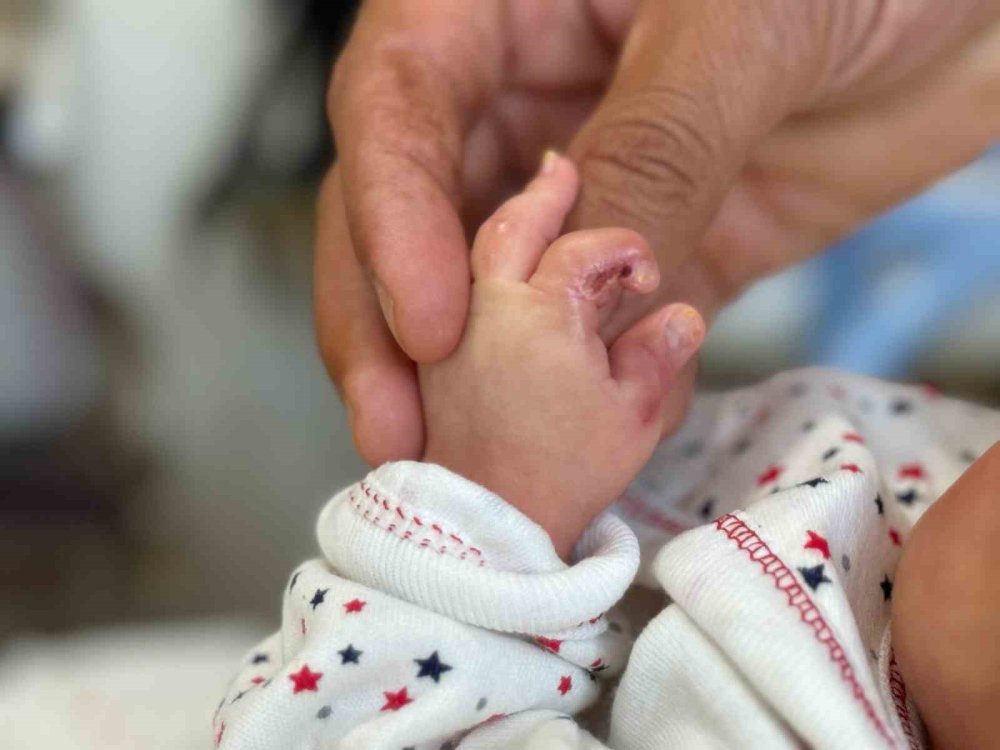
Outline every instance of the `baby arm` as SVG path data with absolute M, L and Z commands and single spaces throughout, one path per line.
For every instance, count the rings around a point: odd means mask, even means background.
M 630 641 L 624 625 L 608 612 L 631 583 L 639 561 L 636 539 L 620 520 L 602 512 L 637 473 L 672 420 L 663 410 L 664 393 L 704 336 L 701 318 L 689 307 L 676 304 L 648 316 L 608 346 L 597 335 L 599 320 L 618 294 L 651 292 L 659 278 L 649 249 L 639 236 L 624 230 L 597 230 L 556 237 L 576 194 L 577 177 L 571 162 L 551 155 L 537 178 L 485 225 L 474 243 L 472 311 L 458 351 L 445 362 L 420 368 L 420 379 L 428 427 L 426 461 L 386 464 L 335 496 L 319 518 L 318 535 L 324 558 L 299 566 L 285 590 L 281 631 L 249 654 L 212 720 L 216 744 L 227 750 L 316 746 L 374 750 L 439 748 L 446 741 L 476 748 L 548 747 L 587 748 L 600 746 L 567 718 L 591 704 L 599 694 L 598 680 L 623 669 Z M 565 563 L 575 543 L 572 566 Z
M 470 313 L 460 346 L 445 362 L 420 367 L 420 383 L 427 428 L 425 460 L 445 466 L 495 492 L 547 530 L 559 555 L 566 557 L 585 526 L 618 497 L 648 459 L 662 435 L 677 425 L 681 414 L 664 412 L 665 395 L 704 337 L 704 324 L 697 312 L 683 304 L 668 305 L 636 323 L 608 347 L 598 334 L 601 320 L 623 294 L 650 294 L 660 281 L 652 251 L 640 235 L 625 229 L 586 230 L 559 236 L 563 221 L 576 199 L 578 180 L 573 163 L 549 152 L 538 175 L 523 192 L 506 203 L 479 230 L 472 251 L 473 286 Z

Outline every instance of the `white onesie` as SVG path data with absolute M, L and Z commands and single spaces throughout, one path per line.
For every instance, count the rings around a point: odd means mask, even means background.
M 889 626 L 893 579 L 901 548 L 919 515 L 1000 435 L 1000 412 L 941 397 L 935 391 L 819 369 L 783 373 L 755 387 L 699 398 L 681 431 L 663 444 L 617 505 L 589 525 L 568 566 L 558 558 L 544 530 L 492 493 L 436 465 L 409 462 L 386 464 L 335 496 L 320 515 L 318 533 L 322 557 L 299 566 L 285 589 L 281 630 L 249 652 L 214 715 L 215 742 L 227 750 L 415 750 L 732 748 L 925 748 L 922 726 L 894 662 Z M 651 601 L 660 613 L 642 623 Z

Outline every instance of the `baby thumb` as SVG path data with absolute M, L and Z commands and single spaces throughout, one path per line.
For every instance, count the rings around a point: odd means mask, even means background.
M 623 333 L 612 346 L 609 355 L 611 373 L 628 399 L 633 403 L 643 422 L 659 421 L 671 387 L 702 344 L 706 330 L 704 320 L 692 306 L 678 303 L 669 305 L 645 317 Z

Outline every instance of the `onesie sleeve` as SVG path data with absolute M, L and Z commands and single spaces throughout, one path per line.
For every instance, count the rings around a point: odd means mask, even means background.
M 212 720 L 216 745 L 228 750 L 327 747 L 347 750 L 530 747 L 594 748 L 603 746 L 568 719 L 596 701 L 601 679 L 621 672 L 631 643 L 611 610 L 630 584 L 638 567 L 638 545 L 629 527 L 610 514 L 601 515 L 587 528 L 568 566 L 556 554 L 545 531 L 491 492 L 436 465 L 400 461 L 383 466 L 337 494 L 321 513 L 317 528 L 322 558 L 305 563 L 293 572 L 284 593 L 281 630 L 248 654 Z
M 1000 435 L 1000 413 L 943 397 L 932 388 L 892 384 L 834 371 L 806 370 L 781 374 L 752 388 L 702 400 L 679 435 L 664 444 L 619 504 L 618 512 L 635 528 L 648 555 L 640 579 L 663 588 L 671 603 L 646 626 L 635 645 L 616 696 L 608 742 L 617 750 L 660 748 L 812 748 L 831 750 L 929 747 L 920 718 L 895 660 L 890 621 L 898 561 L 916 521 Z

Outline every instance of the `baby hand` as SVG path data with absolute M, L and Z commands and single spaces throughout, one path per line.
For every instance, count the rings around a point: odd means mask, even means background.
M 483 224 L 472 248 L 471 265 L 474 279 L 469 315 L 460 345 L 448 359 L 419 369 L 427 432 L 425 460 L 439 464 L 487 487 L 547 529 L 559 554 L 566 557 L 585 526 L 619 496 L 649 458 L 661 436 L 675 427 L 680 415 L 665 414 L 665 398 L 678 373 L 701 345 L 706 327 L 696 310 L 684 304 L 670 304 L 636 323 L 608 347 L 599 334 L 601 319 L 623 293 L 648 294 L 656 289 L 660 277 L 653 255 L 643 238 L 630 230 L 612 228 L 580 231 L 559 237 L 562 224 L 576 197 L 579 179 L 571 161 L 550 152 L 535 179 Z

